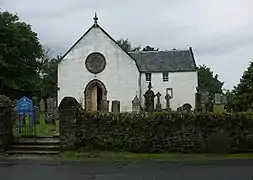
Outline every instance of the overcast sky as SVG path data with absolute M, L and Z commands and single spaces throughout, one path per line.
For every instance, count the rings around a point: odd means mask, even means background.
M 34 31 L 38 33 L 41 43 L 52 50 L 54 54 L 63 54 L 93 23 L 94 12 L 98 12 L 99 23 L 114 39 L 127 38 L 131 41 L 133 45 L 148 45 L 158 47 L 162 50 L 179 49 L 187 49 L 191 46 L 193 48 L 197 64 L 205 64 L 211 68 L 215 73 L 219 74 L 219 79 L 225 82 L 224 88 L 232 89 L 234 85 L 238 83 L 241 76 L 253 58 L 253 0 L 145 0 L 59 0 L 45 0 L 41 1 L 35 0 L 0 0 L 0 8 L 18 14 L 21 20 L 31 24 Z

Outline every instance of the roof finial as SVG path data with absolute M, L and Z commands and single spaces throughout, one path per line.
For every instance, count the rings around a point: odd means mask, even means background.
M 98 18 L 97 16 L 97 13 L 95 11 L 95 15 L 93 19 L 94 19 L 94 24 L 98 25 L 97 24 Z

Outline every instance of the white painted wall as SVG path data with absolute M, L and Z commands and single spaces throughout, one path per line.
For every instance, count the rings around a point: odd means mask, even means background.
M 139 94 L 139 72 L 136 65 L 134 61 L 107 36 L 103 32 L 100 28 L 92 28 L 89 32 L 74 48 L 70 53 L 66 55 L 62 62 L 58 65 L 58 86 L 60 89 L 58 92 L 58 105 L 65 96 L 71 96 L 76 98 L 80 102 L 84 103 L 84 91 L 87 84 L 93 79 L 97 79 L 103 82 L 108 92 L 107 94 L 107 98 L 110 102 L 109 110 L 111 111 L 111 102 L 114 100 L 119 100 L 121 104 L 121 111 L 132 111 L 132 101 L 135 96 Z M 92 74 L 86 69 L 85 65 L 85 61 L 88 55 L 94 52 L 99 52 L 105 56 L 106 60 L 106 66 L 104 70 L 100 73 L 96 75 Z
M 160 92 L 162 96 L 161 95 L 161 100 L 162 108 L 165 109 L 166 107 L 166 102 L 165 97 L 167 88 L 173 88 L 173 99 L 171 99 L 170 104 L 172 110 L 176 110 L 179 107 L 186 103 L 187 103 L 191 104 L 194 109 L 195 107 L 195 98 L 196 88 L 198 83 L 197 78 L 197 72 L 176 72 L 172 73 L 169 73 L 169 81 L 167 82 L 163 82 L 163 77 L 162 73 L 152 73 L 151 76 L 152 89 L 155 93 Z M 141 101 L 142 107 L 144 104 L 144 99 L 143 94 L 147 91 L 148 83 L 150 82 L 147 82 L 145 77 L 145 73 L 142 73 L 141 76 Z M 156 103 L 156 97 L 155 99 L 155 105 Z

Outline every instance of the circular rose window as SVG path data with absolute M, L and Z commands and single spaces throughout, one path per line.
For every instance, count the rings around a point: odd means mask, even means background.
M 101 54 L 96 52 L 97 53 L 91 53 L 87 58 L 85 62 L 85 65 L 88 71 L 94 74 L 100 73 L 101 72 L 105 69 L 106 63 L 105 57 Z

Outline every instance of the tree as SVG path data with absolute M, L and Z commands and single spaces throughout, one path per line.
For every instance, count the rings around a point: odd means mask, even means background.
M 158 51 L 159 49 L 160 48 L 149 47 L 151 46 L 147 46 L 141 50 L 144 51 Z
M 231 109 L 235 111 L 245 111 L 249 110 L 253 108 L 253 62 L 251 62 L 248 68 L 247 68 L 243 74 L 241 79 L 237 86 L 235 86 L 230 96 L 230 100 L 227 106 L 227 109 Z
M 127 52 L 132 52 L 139 51 L 141 48 L 141 46 L 133 47 L 132 46 L 131 42 L 127 39 L 122 39 L 121 37 L 121 39 L 117 41 L 117 43 L 121 48 Z
M 225 82 L 221 82 L 218 78 L 218 76 L 216 73 L 215 76 L 212 70 L 211 72 L 211 69 L 204 65 L 198 67 L 198 86 L 200 89 L 200 91 L 206 91 L 213 95 L 216 93 L 222 93 L 222 87 L 224 83 Z
M 33 94 L 39 93 L 39 89 L 38 85 L 40 79 L 38 71 L 39 71 L 41 63 L 38 59 L 42 57 L 42 47 L 35 32 L 33 32 L 30 25 L 24 22 L 20 22 L 18 16 L 5 11 L 6 12 L 0 12 L 0 93 L 8 96 L 12 98 L 17 98 L 24 95 L 30 96 Z
M 45 99 L 49 97 L 56 97 L 58 88 L 57 85 L 57 77 L 58 77 L 57 73 L 58 65 L 61 61 L 60 55 L 55 58 L 49 58 L 48 53 L 48 51 L 43 51 L 45 52 L 43 57 L 41 60 L 41 64 L 42 64 L 40 72 L 41 77 L 40 86 L 41 94 L 41 98 L 43 98 Z

